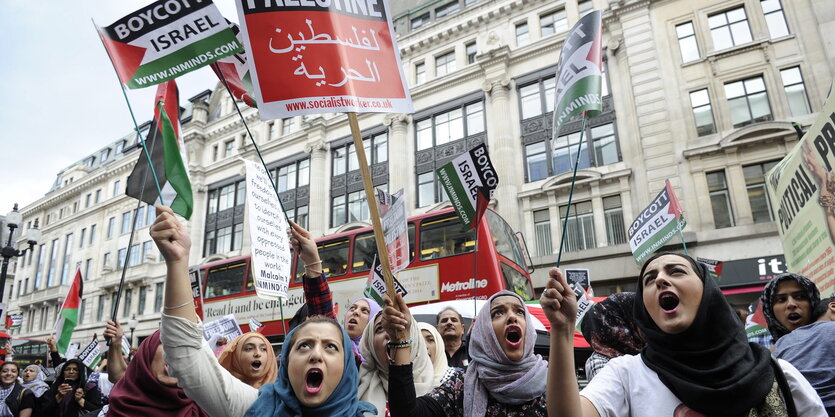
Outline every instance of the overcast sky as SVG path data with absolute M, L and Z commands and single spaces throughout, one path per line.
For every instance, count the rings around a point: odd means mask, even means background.
M 133 125 L 116 76 L 91 22 L 91 18 L 103 26 L 153 1 L 149 0 L 121 0 L 117 1 L 89 0 L 0 0 L 0 37 L 3 43 L 0 61 L 0 215 L 6 215 L 16 201 L 23 207 L 42 197 L 50 188 L 59 171 L 131 131 Z M 214 88 L 217 80 L 210 68 L 204 67 L 177 79 L 181 102 L 207 88 Z M 139 123 L 151 119 L 155 86 L 140 90 L 128 90 L 128 95 Z M 222 14 L 229 20 L 238 21 L 233 0 L 214 0 Z

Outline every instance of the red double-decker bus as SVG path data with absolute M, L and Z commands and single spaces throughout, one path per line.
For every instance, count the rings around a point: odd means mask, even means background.
M 535 297 L 530 275 L 533 270 L 523 237 L 520 233 L 515 233 L 503 218 L 492 210 L 488 210 L 478 228 L 478 246 L 476 254 L 475 230 L 467 230 L 453 210 L 449 208 L 408 218 L 408 229 L 411 257 L 409 266 L 398 274 L 397 278 L 407 291 L 406 301 L 411 305 L 461 299 L 484 298 L 503 289 L 514 291 L 527 301 Z M 244 331 L 248 330 L 250 317 L 265 325 L 264 334 L 282 339 L 283 331 L 281 321 L 282 315 L 278 301 L 260 299 L 256 295 L 251 274 L 249 255 L 212 262 L 199 266 L 203 297 L 200 314 L 204 321 L 211 321 L 232 313 Z M 362 296 L 376 251 L 374 234 L 370 226 L 316 239 L 324 271 L 327 275 L 336 309 L 346 309 L 355 298 Z M 294 256 L 292 268 L 294 276 L 283 304 L 283 318 L 288 322 L 305 302 L 301 279 L 305 265 Z M 477 279 L 473 279 L 474 262 L 478 262 Z

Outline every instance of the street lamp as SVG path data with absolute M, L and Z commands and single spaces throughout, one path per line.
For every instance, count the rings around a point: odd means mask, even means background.
M 139 325 L 135 315 L 135 313 L 129 321 L 128 319 L 128 326 L 130 330 L 130 345 L 133 349 L 134 345 L 134 332 L 136 328 Z
M 38 220 L 35 220 L 34 227 L 27 230 L 27 242 L 29 246 L 21 252 L 12 246 L 14 230 L 20 226 L 22 222 L 22 216 L 18 211 L 18 204 L 15 204 L 13 210 L 6 215 L 6 220 L 7 226 L 10 230 L 7 244 L 0 249 L 0 254 L 3 258 L 2 263 L 2 270 L 0 270 L 0 302 L 2 302 L 7 274 L 8 266 L 11 258 L 16 257 L 21 257 L 25 255 L 27 251 L 33 251 L 35 246 L 41 238 L 41 233 L 38 227 Z

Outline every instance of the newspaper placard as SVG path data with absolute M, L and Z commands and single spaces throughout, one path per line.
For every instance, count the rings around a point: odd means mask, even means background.
M 252 77 L 261 120 L 268 120 L 298 115 L 347 112 L 413 113 L 413 107 L 403 72 L 391 19 L 391 10 L 386 0 L 352 2 L 330 1 L 315 1 L 257 2 L 249 0 L 236 0 L 247 57 L 253 70 Z
M 835 288 L 835 224 L 835 89 L 832 89 L 825 105 L 815 122 L 783 160 L 767 173 L 766 186 L 776 210 L 776 221 L 784 250 L 785 259 L 790 271 L 807 277 L 814 282 L 820 291 L 822 298 L 832 295 Z
M 389 195 L 381 190 L 377 190 L 380 203 L 381 213 L 381 221 L 392 274 L 396 274 L 408 267 L 410 258 L 410 253 L 406 206 L 406 198 L 403 188 L 393 195 Z
M 267 299 L 286 298 L 291 276 L 290 268 L 292 256 L 290 250 L 290 244 L 287 235 L 289 226 L 280 203 L 272 186 L 269 175 L 262 166 L 250 161 L 245 161 L 246 171 L 247 206 L 249 213 L 251 243 L 252 271 L 256 292 L 259 297 Z
M 93 339 L 78 355 L 78 359 L 86 366 L 91 369 L 95 369 L 101 360 L 101 349 L 99 345 L 99 341 L 97 339 Z
M 207 341 L 216 335 L 224 337 L 229 341 L 230 341 L 236 337 L 242 335 L 243 333 L 234 315 L 230 314 L 220 318 L 220 319 L 206 323 L 204 323 L 204 337 Z
M 191 289 L 196 312 L 202 321 L 203 317 L 203 298 L 201 282 L 200 275 L 200 270 L 198 265 L 194 265 L 189 267 L 189 273 Z
M 159 0 L 121 18 L 109 26 L 97 28 L 121 82 L 131 88 L 141 88 L 167 81 L 223 58 L 242 51 L 241 45 L 215 5 L 209 0 L 194 1 L 186 0 Z

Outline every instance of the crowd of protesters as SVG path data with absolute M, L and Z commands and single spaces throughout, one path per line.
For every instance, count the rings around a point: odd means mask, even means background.
M 119 343 L 112 343 L 101 365 L 88 375 L 88 368 L 78 359 L 64 360 L 57 352 L 54 339 L 48 340 L 56 376 L 51 384 L 39 364 L 23 368 L 7 361 L 0 370 L 0 417 L 179 416 L 365 416 L 569 416 L 835 416 L 835 298 L 822 299 L 813 282 L 798 274 L 783 274 L 768 282 L 760 299 L 770 335 L 749 340 L 745 332 L 746 315 L 730 306 L 705 266 L 686 255 L 660 252 L 642 264 L 636 293 L 617 293 L 592 306 L 580 326 L 593 351 L 584 368 L 588 384 L 580 391 L 574 363 L 577 299 L 559 268 L 552 269 L 540 302 L 551 329 L 548 361 L 534 352 L 537 335 L 523 299 L 508 290 L 491 295 L 467 329 L 462 315 L 451 307 L 438 312 L 435 324 L 415 321 L 401 296 L 385 297 L 384 307 L 370 298 L 357 298 L 341 318 L 335 315 L 330 290 L 315 243 L 308 232 L 291 221 L 291 244 L 305 267 L 303 282 L 306 303 L 290 322 L 290 330 L 278 354 L 264 335 L 251 331 L 231 340 L 204 340 L 203 326 L 194 309 L 188 272 L 189 234 L 168 208 L 160 208 L 150 233 L 168 266 L 160 329 L 144 340 L 128 362 Z M 108 322 L 103 335 L 110 340 L 122 340 L 120 323 Z

